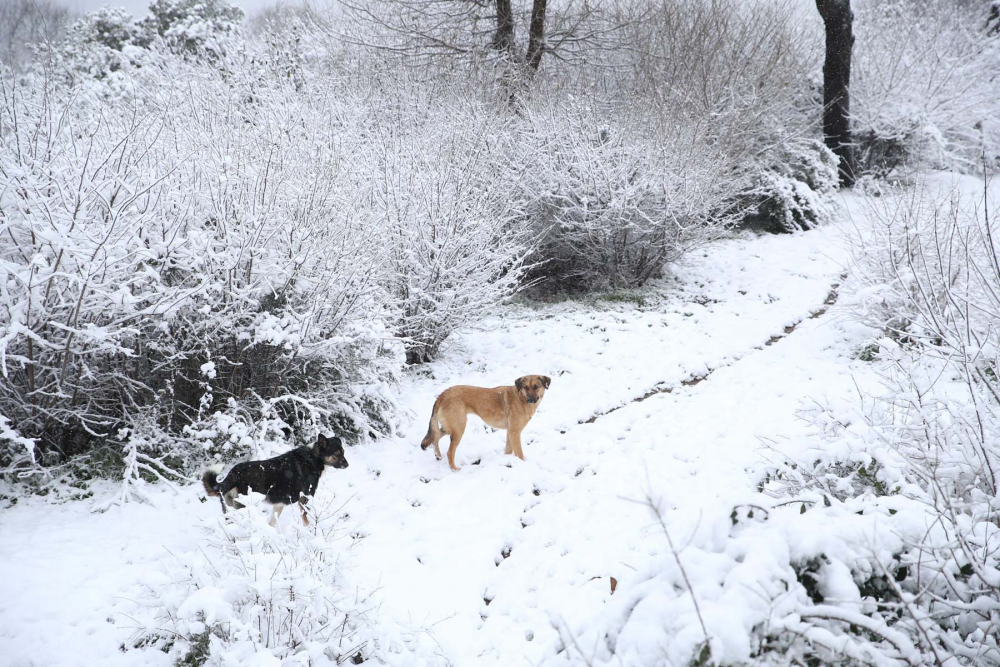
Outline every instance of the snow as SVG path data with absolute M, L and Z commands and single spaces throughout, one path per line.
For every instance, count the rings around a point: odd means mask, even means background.
M 190 520 L 200 509 L 196 493 L 174 495 L 162 487 L 152 492 L 157 505 L 132 504 L 93 514 L 94 503 L 84 501 L 52 505 L 28 501 L 4 512 L 0 521 L 0 569 L 3 573 L 0 638 L 0 654 L 6 664 L 16 667 L 51 665 L 170 665 L 167 655 L 149 651 L 142 655 L 119 652 L 118 647 L 128 636 L 128 619 L 115 616 L 116 599 L 127 592 L 131 583 L 146 573 L 155 570 L 156 562 L 174 553 L 196 548 L 199 535 Z
M 684 260 L 669 278 L 617 300 L 593 298 L 547 305 L 522 303 L 505 307 L 473 329 L 451 336 L 439 360 L 406 376 L 397 391 L 407 421 L 399 436 L 348 450 L 349 469 L 326 471 L 313 504 L 314 526 L 303 532 L 296 511 L 284 512 L 277 530 L 290 541 L 334 534 L 339 572 L 369 605 L 383 639 L 394 637 L 406 648 L 379 656 L 393 664 L 513 665 L 565 664 L 686 664 L 710 634 L 712 659 L 727 662 L 750 659 L 752 626 L 780 611 L 790 593 L 768 588 L 789 577 L 788 558 L 847 548 L 820 520 L 810 531 L 786 516 L 764 531 L 757 483 L 777 444 L 799 442 L 812 432 L 799 413 L 817 400 L 843 398 L 873 372 L 852 358 L 874 333 L 825 302 L 848 262 L 839 224 L 785 236 L 743 236 L 714 243 Z M 171 656 L 153 647 L 119 651 L 142 621 L 144 595 L 153 587 L 173 596 L 177 563 L 193 563 L 226 524 L 216 498 L 202 503 L 199 483 L 174 492 L 161 486 L 148 489 L 153 504 L 128 504 L 95 514 L 106 498 L 63 504 L 26 499 L 0 514 L 0 572 L 4 572 L 0 610 L 0 654 L 14 667 L 78 665 L 169 665 Z M 472 420 L 457 454 L 458 473 L 419 447 L 435 395 L 451 384 L 501 385 L 529 372 L 550 375 L 553 383 L 524 435 L 526 462 L 503 454 L 503 436 Z M 235 613 L 231 593 L 215 583 L 170 602 L 188 622 L 227 620 Z M 861 604 L 849 573 L 838 563 L 825 579 L 831 598 Z M 878 517 L 852 516 L 859 540 Z M 258 664 L 293 664 L 262 650 Z M 676 560 L 664 534 L 665 527 L 678 551 Z M 686 579 L 700 606 L 696 612 Z

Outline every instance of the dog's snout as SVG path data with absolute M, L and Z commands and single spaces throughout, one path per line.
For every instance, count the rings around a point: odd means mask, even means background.
M 332 455 L 325 457 L 325 465 L 340 469 L 348 467 L 348 464 L 345 457 L 342 455 Z
M 529 404 L 533 404 L 537 402 L 537 397 L 528 397 L 527 401 Z

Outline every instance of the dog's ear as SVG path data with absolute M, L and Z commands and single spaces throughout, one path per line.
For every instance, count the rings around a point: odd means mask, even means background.
M 539 376 L 543 385 L 546 390 L 550 387 L 551 379 L 550 377 L 546 376 Z
M 343 449 L 343 442 L 341 438 L 337 436 L 332 437 L 327 440 L 332 443 L 335 448 L 339 449 Z
M 517 391 L 521 391 L 523 389 L 524 381 L 525 377 L 521 377 L 517 379 L 516 379 L 514 384 L 517 390 Z

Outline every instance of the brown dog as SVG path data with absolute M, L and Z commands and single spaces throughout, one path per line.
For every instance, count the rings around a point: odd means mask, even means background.
M 466 427 L 468 414 L 475 414 L 493 429 L 507 429 L 505 454 L 514 454 L 524 461 L 520 438 L 522 431 L 534 414 L 551 380 L 548 376 L 528 375 L 517 379 L 513 386 L 486 388 L 464 385 L 453 386 L 445 390 L 435 401 L 427 433 L 420 445 L 423 450 L 433 444 L 437 458 L 442 456 L 438 442 L 444 434 L 449 436 L 448 462 L 452 470 L 459 470 L 455 464 L 455 454 Z

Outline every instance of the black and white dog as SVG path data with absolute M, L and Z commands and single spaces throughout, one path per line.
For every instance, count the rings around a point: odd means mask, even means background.
M 219 496 L 224 514 L 227 505 L 239 509 L 245 506 L 235 500 L 237 495 L 247 493 L 251 490 L 264 494 L 267 501 L 274 506 L 269 524 L 274 526 L 285 505 L 299 503 L 304 524 L 309 525 L 304 505 L 315 492 L 326 465 L 341 469 L 348 467 L 341 439 L 335 436 L 331 438 L 320 434 L 313 447 L 300 447 L 271 459 L 238 463 L 228 473 L 221 482 L 217 480 L 223 466 L 214 466 L 206 471 L 202 477 L 205 490 L 209 496 Z

